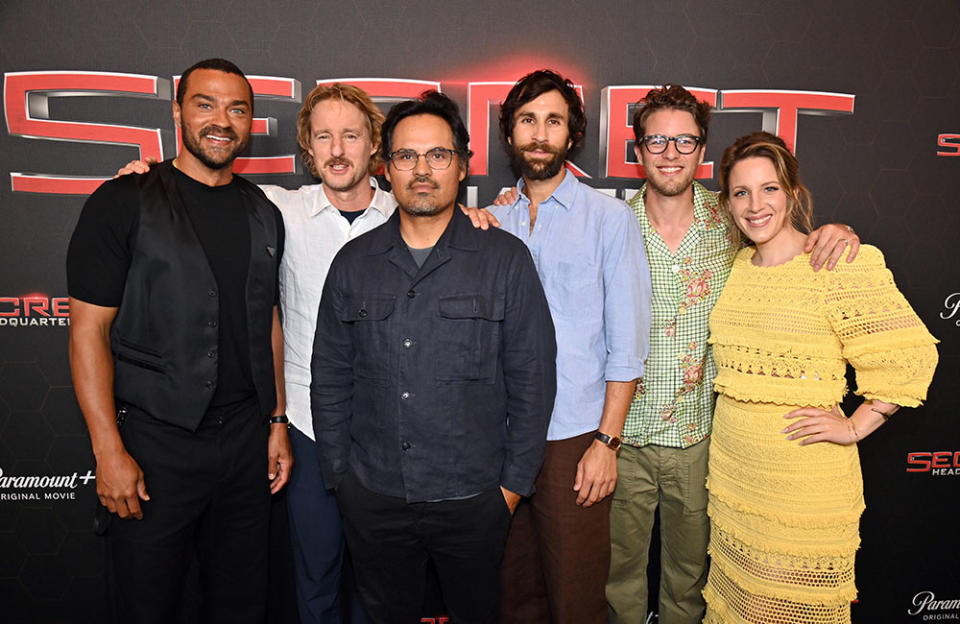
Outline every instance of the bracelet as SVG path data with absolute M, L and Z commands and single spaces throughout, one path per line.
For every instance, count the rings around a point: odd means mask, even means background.
M 847 421 L 848 427 L 854 437 L 854 443 L 857 443 L 861 440 L 855 426 L 852 421 L 848 417 Z
M 276 424 L 289 424 L 289 420 L 286 414 L 282 414 L 278 415 L 269 417 L 269 421 L 271 425 Z

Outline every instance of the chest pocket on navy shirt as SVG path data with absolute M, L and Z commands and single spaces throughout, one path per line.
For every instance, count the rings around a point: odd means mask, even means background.
M 436 334 L 439 344 L 436 373 L 436 379 L 441 382 L 474 381 L 493 383 L 497 369 L 498 357 L 505 303 L 503 297 L 492 299 L 488 296 L 478 294 L 444 297 L 438 299 L 439 319 Z
M 355 352 L 354 373 L 360 378 L 385 382 L 389 382 L 389 364 L 391 355 L 390 342 L 390 319 L 395 307 L 395 297 L 386 295 L 346 296 L 344 308 L 341 314 L 341 321 L 351 324 L 354 337 Z

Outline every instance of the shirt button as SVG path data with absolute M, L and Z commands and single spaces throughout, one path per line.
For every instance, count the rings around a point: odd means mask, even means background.
M 409 348 L 414 345 L 414 341 L 408 338 L 407 338 L 403 340 L 402 344 L 405 348 Z
M 204 385 L 205 385 L 206 388 L 212 388 L 214 385 L 213 381 L 211 381 L 207 380 Z
M 211 290 L 208 291 L 208 296 L 213 297 L 217 296 L 216 295 L 216 291 L 211 289 Z
M 213 358 L 216 356 L 216 352 L 212 350 L 207 352 L 207 357 L 209 358 Z
M 409 290 L 407 294 L 408 298 L 414 298 L 416 295 L 416 293 L 413 289 Z
M 367 312 L 365 309 L 361 309 L 358 313 L 359 317 L 362 318 L 366 317 L 368 313 Z
M 401 399 L 406 400 L 410 398 L 410 393 L 408 392 L 402 392 L 400 396 Z
M 401 444 L 401 448 L 405 451 L 411 448 L 411 444 L 408 441 L 404 440 Z
M 674 273 L 676 273 L 678 272 L 680 268 L 679 265 L 675 264 L 671 267 L 671 268 Z
M 217 321 L 215 320 L 211 320 L 207 323 L 209 327 L 213 328 L 217 327 Z

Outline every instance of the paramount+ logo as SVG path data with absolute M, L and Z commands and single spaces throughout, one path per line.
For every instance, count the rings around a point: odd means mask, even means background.
M 0 296 L 0 328 L 14 327 L 18 328 L 39 327 L 69 327 L 69 297 L 51 297 L 41 292 L 18 296 Z
M 79 487 L 95 484 L 96 475 L 89 469 L 82 475 L 77 472 L 71 474 L 49 475 L 7 475 L 0 467 L 0 501 L 55 501 L 76 500 L 76 492 Z

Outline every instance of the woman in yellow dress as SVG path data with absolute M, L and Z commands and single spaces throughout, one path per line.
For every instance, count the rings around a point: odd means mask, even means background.
M 704 623 L 849 623 L 851 601 L 855 598 L 854 559 L 859 542 L 859 519 L 864 507 L 857 444 L 883 424 L 901 406 L 918 406 L 924 399 L 938 359 L 934 340 L 896 286 L 879 249 L 864 245 L 853 263 L 839 263 L 833 271 L 814 272 L 802 248 L 812 224 L 810 195 L 798 177 L 798 162 L 778 137 L 764 132 L 741 137 L 725 151 L 720 166 L 721 202 L 746 241 L 710 319 L 718 396 L 710 452 L 708 484 L 712 566 L 704 593 L 708 604 Z M 857 370 L 857 393 L 865 399 L 848 418 L 837 408 L 845 393 L 845 370 L 848 362 Z

